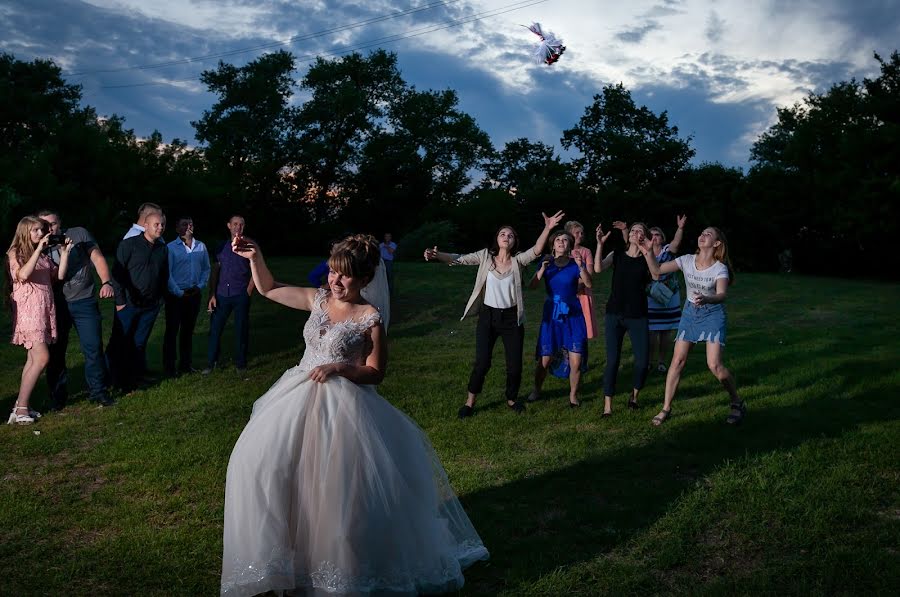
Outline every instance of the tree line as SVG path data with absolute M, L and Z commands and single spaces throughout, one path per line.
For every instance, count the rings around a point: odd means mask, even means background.
M 738 269 L 768 271 L 777 269 L 843 275 L 884 275 L 876 263 L 898 234 L 900 186 L 900 55 L 895 50 L 887 61 L 876 54 L 880 76 L 842 82 L 777 111 L 777 121 L 752 145 L 748 172 L 716 163 L 693 164 L 692 139 L 669 122 L 668 115 L 637 105 L 623 84 L 605 85 L 559 141 L 572 158 L 564 159 L 554 147 L 523 137 L 496 149 L 474 118 L 460 110 L 455 90 L 419 90 L 402 79 L 395 54 L 380 50 L 328 60 L 319 58 L 299 80 L 294 56 L 286 50 L 267 54 L 241 67 L 222 62 L 199 77 L 217 100 L 194 121 L 196 144 L 178 138 L 166 142 L 158 132 L 140 139 L 120 115 L 103 118 L 82 102 L 81 86 L 66 83 L 58 66 L 47 60 L 22 61 L 0 53 L 0 223 L 9 237 L 18 218 L 48 205 L 60 210 L 65 223 L 87 226 L 105 246 L 113 247 L 143 201 L 159 202 L 170 216 L 192 215 L 202 236 L 224 235 L 224 222 L 234 212 L 247 217 L 248 231 L 274 253 L 323 254 L 330 239 L 349 231 L 392 232 L 401 242 L 398 258 L 418 258 L 427 243 L 465 250 L 483 247 L 500 224 L 512 224 L 526 239 L 538 233 L 540 211 L 559 207 L 591 228 L 600 219 L 638 219 L 670 229 L 676 213 L 688 213 L 694 226 L 717 225 L 727 233 Z

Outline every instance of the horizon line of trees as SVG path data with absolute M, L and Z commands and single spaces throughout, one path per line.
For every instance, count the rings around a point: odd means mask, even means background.
M 293 55 L 282 49 L 239 67 L 222 62 L 201 74 L 201 80 L 218 99 L 193 122 L 198 146 L 176 138 L 166 144 L 158 132 L 139 139 L 119 115 L 100 119 L 93 107 L 82 105 L 81 86 L 66 83 L 58 66 L 47 60 L 22 61 L 0 53 L 0 227 L 11 238 L 16 220 L 45 206 L 59 209 L 65 224 L 87 226 L 110 254 L 142 201 L 159 202 L 170 217 L 192 215 L 202 238 L 225 236 L 224 221 L 234 212 L 246 216 L 249 233 L 275 254 L 323 254 L 331 238 L 350 231 L 393 234 L 401 243 L 399 258 L 418 259 L 427 244 L 469 251 L 486 245 L 500 224 L 511 224 L 527 239 L 541 227 L 539 212 L 559 208 L 585 225 L 589 237 L 597 221 L 640 220 L 674 231 L 675 214 L 689 214 L 688 251 L 702 227 L 715 224 L 726 232 L 734 265 L 743 270 L 772 271 L 788 266 L 805 273 L 884 276 L 875 258 L 890 247 L 900 224 L 900 54 L 895 50 L 887 61 L 875 54 L 881 72 L 878 78 L 840 82 L 777 112 L 777 121 L 751 146 L 749 172 L 715 163 L 690 164 L 696 152 L 663 112 L 658 114 L 636 104 L 623 84 L 605 85 L 577 121 L 563 132 L 560 145 L 578 156 L 565 161 L 552 146 L 522 137 L 497 149 L 472 117 L 460 110 L 454 89 L 420 91 L 402 79 L 395 54 L 380 50 L 328 60 L 319 58 L 299 80 Z

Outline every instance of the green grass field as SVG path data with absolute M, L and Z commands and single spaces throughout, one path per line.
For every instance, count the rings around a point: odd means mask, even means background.
M 464 595 L 733 594 L 896 594 L 900 586 L 900 347 L 897 310 L 900 285 L 774 275 L 740 275 L 730 292 L 728 364 L 749 407 L 744 424 L 736 429 L 724 424 L 728 398 L 708 371 L 701 350 L 691 356 L 670 422 L 658 429 L 649 424 L 661 405 L 664 376 L 651 372 L 638 412 L 623 408 L 632 368 L 627 340 L 614 417 L 601 420 L 602 339 L 594 340 L 580 409 L 567 409 L 567 381 L 548 378 L 543 400 L 518 417 L 505 407 L 503 359 L 500 345 L 475 417 L 457 421 L 474 352 L 474 321 L 459 321 L 475 272 L 473 268 L 401 263 L 398 267 L 388 373 L 380 393 L 425 428 L 492 559 L 467 571 Z M 33 425 L 0 427 L 0 595 L 214 595 L 219 589 L 225 464 L 254 402 L 303 352 L 301 329 L 307 316 L 256 297 L 252 310 L 251 367 L 242 377 L 232 368 L 165 381 L 121 399 L 115 408 L 97 409 L 86 401 L 76 336 L 69 346 L 72 406 Z M 0 407 L 10 412 L 25 354 L 20 347 L 0 345 Z M 525 395 L 530 389 L 530 370 L 542 292 L 528 290 Z M 313 259 L 274 259 L 271 266 L 280 280 L 301 282 Z M 195 367 L 203 367 L 209 319 L 201 318 L 195 339 Z M 150 367 L 159 372 L 163 318 L 159 318 L 150 344 Z M 608 292 L 608 275 L 595 280 L 599 310 Z M 32 402 L 40 411 L 47 405 L 42 382 Z M 104 333 L 111 330 L 112 305 L 105 303 Z M 231 357 L 233 338 L 226 333 L 222 356 Z

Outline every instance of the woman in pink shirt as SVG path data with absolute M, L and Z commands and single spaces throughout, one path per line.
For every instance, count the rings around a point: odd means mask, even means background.
M 570 234 L 574 240 L 572 251 L 570 256 L 574 259 L 577 253 L 579 254 L 588 272 L 593 272 L 593 255 L 592 251 L 582 245 L 584 238 L 584 227 L 579 221 L 567 221 L 564 227 L 566 232 Z M 593 297 L 591 288 L 585 285 L 580 283 L 578 291 L 578 297 L 581 304 L 583 316 L 584 316 L 588 339 L 595 338 L 597 329 L 594 311 Z
M 56 341 L 57 335 L 52 283 L 54 279 L 62 280 L 65 276 L 72 240 L 67 238 L 60 248 L 60 263 L 58 268 L 44 251 L 50 241 L 48 225 L 37 217 L 26 216 L 18 224 L 15 235 L 7 254 L 7 268 L 12 312 L 13 330 L 12 343 L 23 346 L 27 352 L 27 358 L 23 369 L 18 397 L 7 423 L 31 424 L 41 415 L 29 407 L 30 396 L 49 359 L 48 345 Z

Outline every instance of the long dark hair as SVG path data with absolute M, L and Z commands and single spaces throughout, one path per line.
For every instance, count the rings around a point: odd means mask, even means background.
M 497 241 L 497 238 L 501 230 L 508 229 L 514 234 L 514 243 L 510 248 L 510 255 L 513 256 L 518 253 L 519 239 L 519 235 L 511 225 L 502 225 L 495 233 L 492 238 L 491 245 L 489 248 L 489 253 L 496 258 L 499 252 L 499 245 Z

